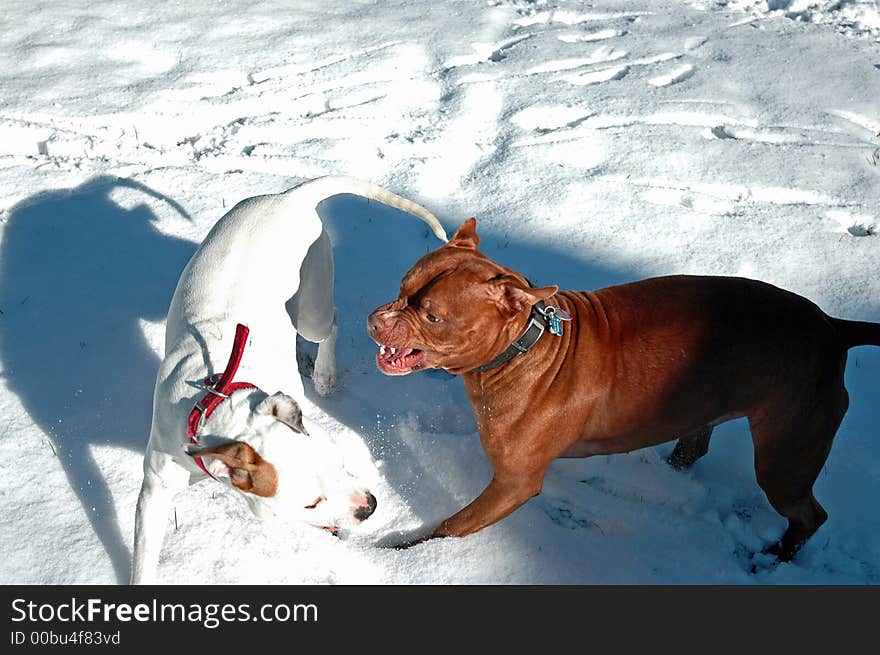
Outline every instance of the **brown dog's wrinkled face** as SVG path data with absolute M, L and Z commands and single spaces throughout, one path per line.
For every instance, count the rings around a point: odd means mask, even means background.
M 398 299 L 377 308 L 368 317 L 368 332 L 380 347 L 376 357 L 378 369 L 387 375 L 403 375 L 428 368 L 442 368 L 454 374 L 464 373 L 489 361 L 503 351 L 525 328 L 532 305 L 555 294 L 558 287 L 532 288 L 523 276 L 494 262 L 477 251 L 476 220 L 472 218 L 463 224 L 447 244 L 421 258 L 403 278 Z

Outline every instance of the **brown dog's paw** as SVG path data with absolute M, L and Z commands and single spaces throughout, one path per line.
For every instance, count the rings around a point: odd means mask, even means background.
M 764 548 L 762 554 L 773 556 L 780 562 L 789 562 L 794 559 L 803 544 L 801 543 L 791 543 L 784 536 L 781 540 Z
M 750 557 L 751 565 L 749 570 L 751 574 L 771 571 L 781 564 L 792 561 L 800 548 L 800 545 L 796 546 L 786 545 L 784 539 L 773 543 L 765 547 L 759 552 L 752 553 Z
M 766 548 L 759 552 L 753 552 L 748 559 L 749 564 L 748 568 L 748 572 L 753 575 L 772 571 L 781 563 L 778 557 L 767 552 Z
M 400 531 L 387 534 L 378 541 L 376 545 L 380 548 L 399 550 L 404 550 L 421 543 L 431 538 L 430 535 L 425 535 L 423 530 L 415 530 L 413 531 Z

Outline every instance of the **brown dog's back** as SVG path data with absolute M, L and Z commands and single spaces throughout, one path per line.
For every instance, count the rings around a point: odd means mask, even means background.
M 474 501 L 440 524 L 430 536 L 467 535 L 496 522 L 540 492 L 545 473 L 553 459 L 625 452 L 678 438 L 669 463 L 685 469 L 707 452 L 713 426 L 732 418 L 747 416 L 755 449 L 756 479 L 775 509 L 790 522 L 784 536 L 769 551 L 787 561 L 828 517 L 811 492 L 849 403 L 843 377 L 849 347 L 880 343 L 880 325 L 833 319 L 807 299 L 762 282 L 742 278 L 686 276 L 659 277 L 590 292 L 558 291 L 557 286 L 534 287 L 522 276 L 479 253 L 475 220 L 465 221 L 447 245 L 419 259 L 404 279 L 397 299 L 374 310 L 367 326 L 380 347 L 376 365 L 394 376 L 434 366 L 461 375 L 475 414 L 481 442 L 494 472 L 493 480 Z
M 845 361 L 846 346 L 833 319 L 808 300 L 768 284 L 743 278 L 668 276 L 606 288 L 593 292 L 560 292 L 560 304 L 575 311 L 564 367 L 567 393 L 555 399 L 570 413 L 580 414 L 595 452 L 619 452 L 666 441 L 704 426 L 747 414 L 770 395 L 785 394 L 791 380 L 813 379 L 835 373 Z M 591 388 L 598 380 L 608 384 L 600 398 L 591 399 Z M 590 399 L 580 411 L 578 396 Z

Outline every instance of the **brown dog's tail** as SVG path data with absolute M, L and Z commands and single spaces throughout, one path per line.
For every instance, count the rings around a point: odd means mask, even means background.
M 880 346 L 880 323 L 876 323 L 844 320 L 834 318 L 833 321 L 847 349 L 858 346 L 869 345 Z

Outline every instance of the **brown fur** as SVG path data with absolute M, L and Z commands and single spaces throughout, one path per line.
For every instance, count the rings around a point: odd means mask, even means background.
M 589 292 L 557 291 L 556 286 L 533 289 L 521 275 L 488 259 L 478 251 L 475 219 L 468 220 L 447 245 L 421 258 L 404 278 L 398 299 L 373 311 L 368 322 L 371 337 L 385 345 L 426 351 L 417 368 L 439 367 L 461 375 L 475 414 L 482 445 L 495 473 L 491 483 L 472 503 L 440 524 L 430 537 L 469 535 L 501 519 L 540 492 L 546 470 L 553 459 L 625 452 L 681 438 L 669 463 L 686 468 L 706 452 L 712 427 L 731 418 L 748 417 L 754 443 L 757 480 L 775 509 L 789 520 L 789 528 L 773 552 L 787 560 L 828 517 L 812 495 L 812 486 L 827 457 L 835 433 L 849 404 L 843 381 L 848 346 L 880 342 L 880 325 L 833 320 L 809 300 L 762 282 L 740 278 L 677 276 L 655 278 Z M 561 337 L 545 334 L 531 350 L 498 367 L 481 373 L 471 372 L 503 351 L 526 327 L 531 305 L 542 299 L 572 315 Z M 426 311 L 438 321 L 425 321 Z
M 270 463 L 262 458 L 250 445 L 239 441 L 235 441 L 217 446 L 206 448 L 197 453 L 201 458 L 209 457 L 216 458 L 225 464 L 230 469 L 230 479 L 233 485 L 243 491 L 264 497 L 273 497 L 277 490 L 277 475 L 275 467 Z

